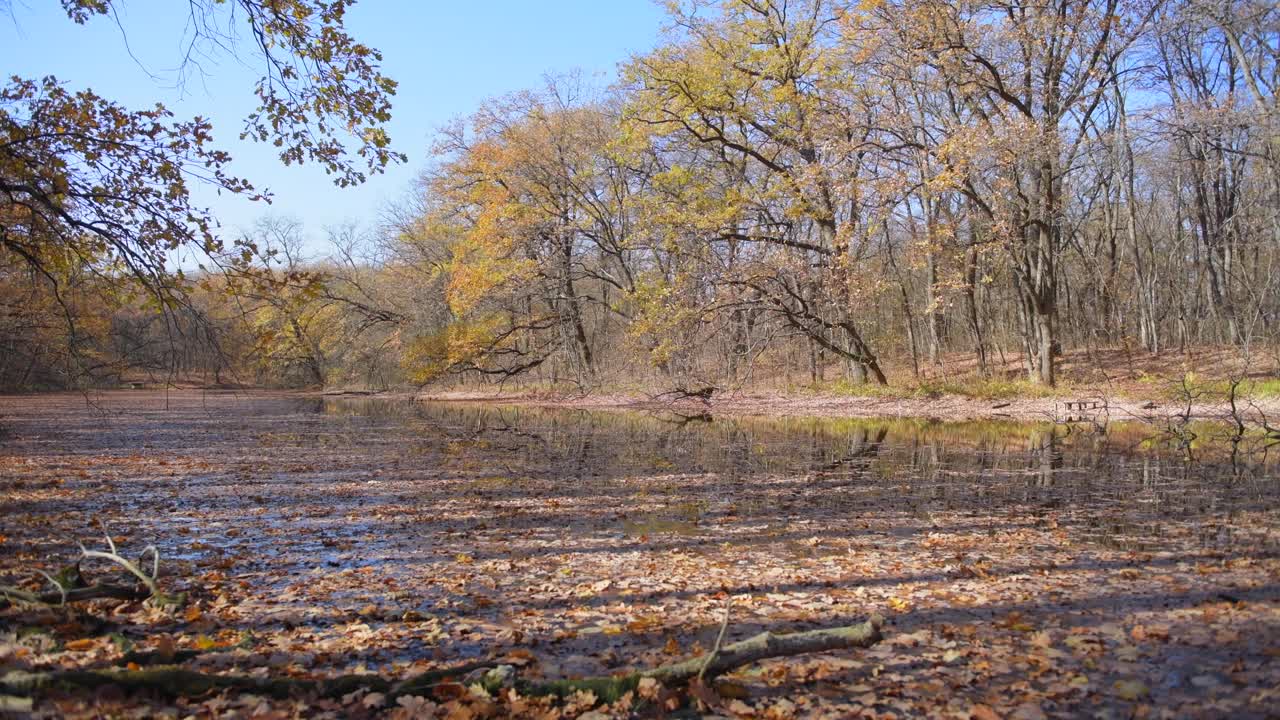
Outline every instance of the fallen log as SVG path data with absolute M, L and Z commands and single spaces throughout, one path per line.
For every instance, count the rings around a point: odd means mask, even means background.
M 310 694 L 328 697 L 338 697 L 360 689 L 387 694 L 392 699 L 404 695 L 429 694 L 433 686 L 474 671 L 497 667 L 498 661 L 481 661 L 422 673 L 397 684 L 376 674 L 348 675 L 322 679 L 213 674 L 169 665 L 132 669 L 76 670 L 41 672 L 11 671 L 0 676 L 0 695 L 42 697 L 53 694 L 87 691 L 113 685 L 127 693 L 142 692 L 167 697 L 193 697 L 217 690 L 239 690 L 279 698 Z M 488 686 L 487 678 L 481 678 L 481 684 Z
M 766 659 L 824 652 L 833 650 L 871 647 L 882 639 L 883 617 L 874 614 L 866 622 L 856 625 L 785 634 L 763 632 L 745 640 L 727 645 L 708 654 L 628 675 L 590 678 L 579 680 L 563 680 L 522 688 L 525 694 L 567 696 L 579 691 L 591 691 L 604 702 L 613 702 L 626 693 L 634 690 L 642 679 L 651 678 L 669 686 L 683 685 L 700 676 L 708 682 L 716 677 L 741 667 Z
M 110 685 L 128 692 L 148 692 L 167 697 L 192 697 L 219 690 L 241 690 L 280 698 L 308 694 L 338 697 L 360 689 L 386 694 L 388 704 L 405 695 L 430 695 L 434 686 L 464 674 L 495 667 L 478 680 L 491 693 L 510 681 L 512 671 L 497 659 L 426 672 L 397 683 L 373 674 L 343 676 L 329 679 L 277 678 L 207 673 L 170 666 L 125 670 L 75 670 L 40 672 L 12 671 L 0 676 L 0 695 L 34 697 L 90 690 Z M 858 625 L 783 634 L 765 632 L 698 657 L 626 675 L 538 683 L 516 682 L 515 686 L 523 695 L 566 696 L 579 691 L 592 691 L 601 702 L 611 702 L 636 689 L 642 679 L 651 678 L 669 686 L 681 686 L 700 676 L 707 680 L 760 660 L 843 649 L 870 647 L 880 641 L 883 619 L 877 615 Z
M 41 593 L 34 593 L 7 587 L 0 587 L 0 601 L 9 601 L 16 600 L 32 604 L 57 605 L 100 599 L 111 599 L 139 601 L 152 597 L 150 592 L 139 588 L 100 583 L 96 583 L 88 586 L 70 589 L 63 592 L 52 591 Z
M 126 692 L 149 692 L 168 697 L 195 697 L 213 690 L 236 689 L 274 697 L 285 697 L 319 688 L 319 682 L 292 678 L 269 678 L 238 675 L 218 675 L 169 666 L 162 666 L 135 670 L 75 670 L 48 672 L 11 671 L 0 677 L 0 694 L 41 697 L 52 694 L 91 691 L 103 686 L 115 686 Z M 386 688 L 387 682 L 376 676 L 370 676 L 370 682 L 375 678 Z

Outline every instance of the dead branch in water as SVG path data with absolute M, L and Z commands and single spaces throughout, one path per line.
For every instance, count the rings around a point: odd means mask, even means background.
M 153 544 L 144 548 L 137 562 L 131 561 L 121 555 L 105 526 L 103 530 L 108 551 L 90 550 L 78 543 L 80 554 L 74 563 L 54 577 L 39 569 L 34 570 L 54 587 L 53 591 L 39 593 L 11 586 L 0 585 L 0 600 L 40 605 L 65 605 L 69 603 L 107 598 L 126 600 L 150 600 L 162 605 L 182 605 L 185 598 L 181 595 L 171 596 L 163 593 L 159 587 L 160 553 Z M 104 560 L 121 568 L 138 579 L 143 587 L 133 587 L 104 583 L 86 584 L 79 568 L 83 562 L 90 559 Z M 149 556 L 151 562 L 150 573 L 142 565 Z

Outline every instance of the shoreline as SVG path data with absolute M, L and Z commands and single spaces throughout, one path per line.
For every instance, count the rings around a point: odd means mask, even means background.
M 914 419 L 944 422 L 1001 421 L 1020 422 L 1139 422 L 1162 425 L 1192 421 L 1233 422 L 1231 406 L 1226 400 L 1193 402 L 1190 407 L 1183 401 L 1084 392 L 1043 397 L 980 398 L 956 394 L 939 394 L 932 396 L 867 396 L 847 394 L 770 391 L 728 392 L 705 401 L 695 398 L 673 399 L 632 392 L 571 393 L 542 390 L 491 391 L 475 390 L 287 390 L 264 388 L 215 388 L 181 387 L 169 389 L 118 389 L 89 391 L 88 398 L 126 397 L 164 403 L 172 396 L 208 394 L 212 396 L 285 396 L 339 399 L 411 399 L 430 402 L 450 402 L 567 410 L 655 412 L 732 417 Z M 1280 396 L 1237 400 L 1242 422 L 1280 426 Z M 64 391 L 47 393 L 0 393 L 0 397 L 22 398 L 29 401 L 63 396 L 82 397 L 82 393 Z M 1094 404 L 1081 409 L 1073 405 L 1081 401 Z
M 989 399 L 952 395 L 932 397 L 875 397 L 850 395 L 753 392 L 730 393 L 704 401 L 696 399 L 664 400 L 636 394 L 606 393 L 595 395 L 551 394 L 537 391 L 496 393 L 458 390 L 414 393 L 416 399 L 439 402 L 462 402 L 529 407 L 592 410 L 666 411 L 744 417 L 914 418 L 953 422 L 996 420 L 1062 422 L 1098 420 L 1152 422 L 1182 419 L 1188 409 L 1185 403 L 1089 394 L 1067 397 Z M 1232 414 L 1229 402 L 1201 402 L 1191 404 L 1188 419 L 1202 421 L 1230 421 Z M 1255 422 L 1263 417 L 1280 419 L 1280 399 L 1268 398 L 1244 403 L 1240 409 L 1242 417 Z M 1096 403 L 1096 407 L 1067 407 L 1080 401 Z

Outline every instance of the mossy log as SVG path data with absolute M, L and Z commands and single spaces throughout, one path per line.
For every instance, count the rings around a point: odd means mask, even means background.
M 168 697 L 192 697 L 219 690 L 239 690 L 279 698 L 310 695 L 338 697 L 360 689 L 387 694 L 392 699 L 401 695 L 429 694 L 433 686 L 472 672 L 498 666 L 497 661 L 481 661 L 422 673 L 397 683 L 374 674 L 348 675 L 325 679 L 313 679 L 211 674 L 170 665 L 135 669 L 81 670 L 46 672 L 11 671 L 0 676 L 0 695 L 32 696 L 36 697 L 94 689 L 105 686 L 115 686 L 128 693 L 139 692 Z M 477 680 L 481 685 L 496 691 L 501 684 L 487 675 Z
M 116 686 L 127 692 L 146 692 L 171 697 L 194 697 L 216 690 L 239 690 L 275 697 L 283 697 L 320 689 L 317 681 L 288 678 L 262 678 L 237 675 L 218 675 L 169 666 L 160 666 L 133 670 L 96 670 L 44 672 L 11 671 L 0 677 L 0 694 L 27 696 L 40 696 L 96 689 L 105 686 Z M 378 680 L 386 687 L 387 682 L 376 676 L 361 677 L 360 687 Z M 338 677 L 334 682 L 347 680 Z
M 81 670 L 42 672 L 12 671 L 0 676 L 0 695 L 39 696 L 88 690 L 112 684 L 127 692 L 143 692 L 169 697 L 195 697 L 212 691 L 237 690 L 275 697 L 307 695 L 340 696 L 360 689 L 387 694 L 389 702 L 402 695 L 430 695 L 433 686 L 483 669 L 497 668 L 474 680 L 492 692 L 510 681 L 510 667 L 500 668 L 500 661 L 490 660 L 426 672 L 397 683 L 373 674 L 351 675 L 328 679 L 278 678 L 212 674 L 171 666 L 116 670 Z M 556 681 L 547 683 L 515 683 L 523 694 L 565 696 L 580 691 L 591 691 L 603 702 L 612 702 L 637 687 L 642 678 L 652 678 L 668 686 L 683 685 L 699 675 L 708 680 L 742 666 L 770 658 L 872 646 L 881 639 L 882 619 L 877 615 L 858 625 L 784 634 L 764 632 L 743 641 L 726 645 L 713 653 L 627 675 Z

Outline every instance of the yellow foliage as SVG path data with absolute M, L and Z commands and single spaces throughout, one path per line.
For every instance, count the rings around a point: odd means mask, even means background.
M 402 366 L 411 382 L 424 385 L 442 376 L 454 367 L 482 360 L 485 355 L 500 346 L 499 337 L 504 318 L 497 314 L 492 314 L 478 320 L 470 322 L 455 322 L 436 332 L 418 336 L 408 343 L 402 357 Z

